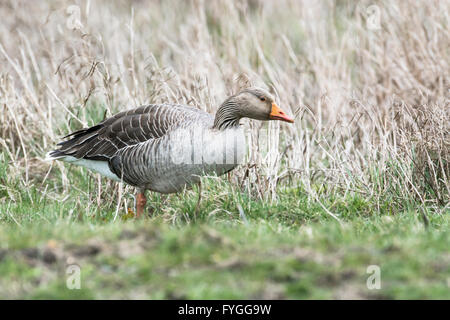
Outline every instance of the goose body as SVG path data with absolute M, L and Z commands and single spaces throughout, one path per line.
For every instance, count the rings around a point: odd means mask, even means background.
M 214 117 L 204 111 L 187 106 L 164 104 L 143 106 L 117 115 L 102 122 L 96 126 L 73 133 L 73 138 L 60 144 L 61 148 L 49 154 L 51 158 L 61 160 L 84 167 L 116 181 L 122 181 L 137 187 L 163 193 L 174 193 L 199 181 L 200 176 L 214 174 L 220 175 L 233 169 L 244 159 L 245 137 L 241 126 L 223 130 L 213 129 Z
M 173 193 L 198 182 L 203 175 L 220 175 L 232 170 L 241 163 L 245 155 L 245 136 L 239 121 L 243 116 L 260 120 L 280 120 L 293 122 L 293 120 L 284 114 L 273 101 L 271 95 L 262 89 L 250 88 L 225 100 L 214 116 L 199 109 L 188 106 L 175 104 L 153 104 L 118 113 L 94 126 L 71 133 L 65 138 L 71 138 L 58 144 L 60 148 L 49 153 L 48 158 L 54 160 L 60 160 L 85 167 L 116 181 L 123 181 L 142 190 L 150 190 L 162 193 Z

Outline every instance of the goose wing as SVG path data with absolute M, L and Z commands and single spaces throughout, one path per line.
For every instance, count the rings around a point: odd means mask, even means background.
M 60 148 L 50 153 L 50 156 L 55 159 L 67 156 L 72 156 L 79 159 L 109 161 L 120 149 L 153 139 L 160 138 L 176 127 L 181 125 L 188 120 L 205 117 L 210 115 L 198 109 L 180 105 L 149 105 L 118 113 L 111 117 L 92 127 L 79 130 L 70 134 L 65 137 L 70 139 L 59 143 Z

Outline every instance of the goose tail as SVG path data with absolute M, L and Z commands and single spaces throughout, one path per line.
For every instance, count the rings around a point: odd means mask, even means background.
M 65 154 L 59 150 L 55 150 L 48 152 L 45 156 L 44 161 L 50 162 L 50 161 L 62 159 L 66 157 L 66 154 Z

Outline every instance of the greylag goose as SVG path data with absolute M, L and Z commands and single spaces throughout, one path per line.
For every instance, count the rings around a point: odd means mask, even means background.
M 214 174 L 221 175 L 233 169 L 243 160 L 245 153 L 245 137 L 239 121 L 244 117 L 260 120 L 279 120 L 291 123 L 295 121 L 282 111 L 268 92 L 260 88 L 253 87 L 244 90 L 227 98 L 219 107 L 215 116 L 193 107 L 175 104 L 153 104 L 118 113 L 94 126 L 76 131 L 63 138 L 71 138 L 58 144 L 59 149 L 49 152 L 47 156 L 49 160 L 59 160 L 82 166 L 116 181 L 123 181 L 138 188 L 136 207 L 136 217 L 141 215 L 147 201 L 144 191 L 148 190 L 164 193 L 174 193 L 199 181 L 202 175 Z

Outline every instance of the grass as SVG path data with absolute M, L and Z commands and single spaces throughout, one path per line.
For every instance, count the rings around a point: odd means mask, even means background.
M 2 276 L 0 298 L 126 298 L 241 299 L 245 298 L 266 299 L 344 298 L 423 299 L 450 298 L 448 289 L 449 267 L 448 244 L 450 239 L 448 219 L 444 216 L 432 218 L 426 229 L 418 212 L 404 212 L 391 217 L 356 217 L 340 225 L 332 220 L 297 226 L 280 222 L 266 211 L 252 213 L 247 224 L 242 223 L 235 212 L 227 221 L 210 220 L 175 227 L 166 224 L 160 216 L 143 221 L 99 222 L 94 220 L 71 222 L 66 219 L 57 219 L 55 223 L 26 223 L 19 228 L 1 226 L 1 243 L 8 243 L 10 248 L 2 250 L 0 269 Z M 81 290 L 68 290 L 66 269 L 71 263 L 81 266 Z M 378 265 L 381 269 L 381 290 L 369 290 L 366 286 L 368 275 L 366 271 L 369 265 Z M 311 212 L 307 217 L 312 219 L 325 213 Z M 277 208 L 269 207 L 268 211 L 276 212 Z
M 0 52 L 0 299 L 128 298 L 274 298 L 449 299 L 450 265 L 449 247 L 450 159 L 449 67 L 448 2 L 442 1 L 243 1 L 33 1 L 3 1 L 0 5 Z M 295 116 L 295 125 L 245 121 L 248 154 L 243 165 L 224 177 L 205 177 L 200 187 L 173 195 L 149 194 L 148 218 L 136 222 L 132 217 L 134 189 L 102 178 L 77 167 L 42 160 L 68 132 L 94 124 L 119 111 L 149 103 L 183 103 L 214 113 L 225 97 L 251 85 L 263 86 L 273 93 L 282 109 Z M 369 290 L 366 285 L 369 265 L 380 266 L 381 289 Z M 81 290 L 68 290 L 69 271 L 81 267 Z
M 1 280 L 0 299 L 173 299 L 333 299 L 450 299 L 448 287 L 450 276 L 448 246 L 450 239 L 448 211 L 434 212 L 416 202 L 399 204 L 389 201 L 389 196 L 377 202 L 360 194 L 342 194 L 333 198 L 319 196 L 318 201 L 310 201 L 302 188 L 288 187 L 278 192 L 278 201 L 272 203 L 252 198 L 242 192 L 237 197 L 235 187 L 227 179 L 205 178 L 202 183 L 202 200 L 196 212 L 199 188 L 165 198 L 158 194 L 151 194 L 148 207 L 151 217 L 136 221 L 122 212 L 115 221 L 116 207 L 107 204 L 89 208 L 83 206 L 99 195 L 89 185 L 89 175 L 83 180 L 82 169 L 72 168 L 67 178 L 78 183 L 64 196 L 67 200 L 53 199 L 52 190 L 44 194 L 35 189 L 17 190 L 14 182 L 6 187 L 18 198 L 15 205 L 2 202 L 0 221 L 0 268 Z M 381 288 L 369 290 L 366 285 L 369 265 L 378 265 L 381 271 Z M 71 265 L 79 266 L 81 271 L 81 288 L 71 290 L 65 285 L 71 275 L 66 272 Z M 62 192 L 62 186 L 55 178 L 55 192 Z M 245 218 L 239 213 L 238 204 L 242 206 Z M 340 222 L 328 215 L 331 210 Z M 6 177 L 4 170 L 1 179 Z

